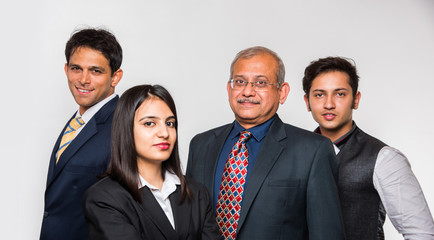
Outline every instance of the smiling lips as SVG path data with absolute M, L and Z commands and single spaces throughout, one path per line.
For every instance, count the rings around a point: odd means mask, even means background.
M 162 143 L 155 144 L 154 146 L 155 146 L 163 150 L 165 150 L 169 149 L 170 145 L 170 144 L 166 142 L 162 142 Z
M 333 120 L 336 116 L 335 114 L 331 113 L 326 113 L 322 114 L 322 115 L 325 119 L 329 121 Z
M 87 90 L 80 88 L 76 87 L 76 88 L 79 93 L 86 94 L 92 91 L 93 90 Z

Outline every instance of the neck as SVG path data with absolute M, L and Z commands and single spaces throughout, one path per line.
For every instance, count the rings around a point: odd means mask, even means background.
M 236 121 L 246 130 L 247 130 L 254 127 L 258 126 L 265 123 L 266 122 L 268 121 L 273 117 L 269 118 L 263 121 L 258 121 L 254 122 L 244 121 L 240 119 L 236 118 Z
M 350 131 L 352 128 L 352 124 L 344 128 L 339 129 L 338 131 L 334 130 L 329 130 L 319 127 L 322 135 L 330 139 L 333 143 Z
M 161 164 L 152 164 L 142 161 L 138 160 L 138 168 L 140 176 L 144 178 L 148 183 L 156 187 L 161 190 L 163 185 L 164 180 L 162 176 L 162 168 Z
M 330 139 L 333 143 L 337 140 L 342 136 L 344 135 L 342 133 L 342 135 L 337 133 L 321 130 L 321 135 L 322 135 Z

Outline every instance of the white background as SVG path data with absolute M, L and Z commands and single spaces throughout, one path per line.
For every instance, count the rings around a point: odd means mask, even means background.
M 360 77 L 361 104 L 354 117 L 358 125 L 364 130 L 403 152 L 410 160 L 413 169 L 421 184 L 430 207 L 434 210 L 434 189 L 431 185 L 434 178 L 433 136 L 434 42 L 434 0 L 374 0 L 352 1 L 343 0 L 313 1 L 240 0 L 236 1 L 177 0 L 169 1 L 157 0 L 117 1 L 112 0 L 40 1 L 20 0 L 3 3 L 0 12 L 1 35 L 0 39 L 1 113 L 0 157 L 1 161 L 0 239 L 38 239 L 43 211 L 43 201 L 49 157 L 57 137 L 66 122 L 77 108 L 69 91 L 64 73 L 64 47 L 73 30 L 84 25 L 106 27 L 116 35 L 124 51 L 124 77 L 115 91 L 120 94 L 130 87 L 139 84 L 162 84 L 173 94 L 179 113 L 179 133 L 181 156 L 185 167 L 190 139 L 197 133 L 232 121 L 234 117 L 227 102 L 226 83 L 229 77 L 229 66 L 236 53 L 245 48 L 257 45 L 269 47 L 280 55 L 286 66 L 286 80 L 292 88 L 286 103 L 277 112 L 285 122 L 311 130 L 317 126 L 305 108 L 301 84 L 304 68 L 313 60 L 331 55 L 350 57 L 356 61 Z M 400 239 L 389 221 L 386 226 L 386 239 Z

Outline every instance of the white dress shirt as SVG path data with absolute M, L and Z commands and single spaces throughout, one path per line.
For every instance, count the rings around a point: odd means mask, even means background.
M 405 240 L 434 240 L 434 222 L 421 188 L 416 178 L 411 169 L 410 163 L 404 155 L 399 150 L 385 145 L 379 152 L 374 169 L 373 179 L 373 183 L 385 208 L 387 215 L 398 232 L 403 235 Z M 338 147 L 334 145 L 336 155 L 340 151 Z
M 104 105 L 118 95 L 115 93 L 112 94 L 91 107 L 85 111 L 83 115 L 81 115 L 79 109 L 76 113 L 75 117 L 81 116 L 81 117 L 84 122 L 84 123 L 81 127 L 77 129 L 75 134 L 73 138 L 74 139 L 81 131 L 90 120 Z
M 139 188 L 146 186 L 150 189 L 152 193 L 164 212 L 172 226 L 175 230 L 175 226 L 173 214 L 169 197 L 172 193 L 176 191 L 177 186 L 175 185 L 180 185 L 180 181 L 178 177 L 174 174 L 167 171 L 165 172 L 165 177 L 161 191 L 156 187 L 148 183 L 143 177 L 139 175 L 140 180 L 141 184 Z

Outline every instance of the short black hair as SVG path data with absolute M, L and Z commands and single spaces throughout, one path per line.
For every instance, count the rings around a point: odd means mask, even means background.
M 340 57 L 328 57 L 326 58 L 321 58 L 315 61 L 312 61 L 309 66 L 307 66 L 304 73 L 303 82 L 303 89 L 307 97 L 309 98 L 309 94 L 312 83 L 317 76 L 323 73 L 337 71 L 346 73 L 349 77 L 349 85 L 351 86 L 353 93 L 353 99 L 358 91 L 358 86 L 359 78 L 355 64 L 351 64 L 355 62 L 351 59 Z
M 74 32 L 66 44 L 65 53 L 67 64 L 69 64 L 70 58 L 78 48 L 83 47 L 87 47 L 101 52 L 109 62 L 111 70 L 111 76 L 119 69 L 122 63 L 122 49 L 116 38 L 113 34 L 108 31 L 104 29 L 91 28 L 87 28 Z

